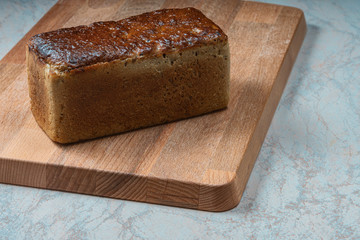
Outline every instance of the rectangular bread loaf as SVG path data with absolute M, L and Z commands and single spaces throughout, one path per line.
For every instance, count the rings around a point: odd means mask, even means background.
M 165 9 L 143 14 L 118 21 L 97 22 L 90 25 L 61 29 L 36 35 L 29 40 L 27 48 L 27 62 L 29 93 L 31 100 L 31 110 L 38 124 L 52 140 L 61 143 L 69 143 L 113 134 L 199 115 L 227 107 L 229 96 L 229 48 L 227 36 L 219 27 L 193 7 L 184 9 Z

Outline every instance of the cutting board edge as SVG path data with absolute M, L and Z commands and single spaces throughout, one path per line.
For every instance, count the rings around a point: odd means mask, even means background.
M 290 44 L 289 45 L 283 61 L 278 73 L 275 83 L 272 87 L 270 94 L 254 131 L 244 154 L 236 171 L 236 178 L 232 179 L 234 187 L 233 187 L 238 194 L 236 198 L 238 202 L 236 205 L 224 210 L 229 210 L 232 208 L 237 206 L 240 202 L 246 186 L 251 174 L 257 158 L 268 131 L 286 85 L 291 72 L 306 36 L 307 26 L 304 12 L 300 9 L 292 7 L 289 7 L 301 13 L 296 29 Z M 278 87 L 282 90 L 277 93 L 277 97 L 273 90 L 277 88 L 273 86 L 277 83 L 282 84 Z M 243 168 L 247 170 L 243 176 L 242 172 Z
M 0 169 L 9 161 L 12 167 L 6 168 L 10 174 L 0 174 L 0 183 L 28 187 L 90 195 L 118 199 L 179 207 L 216 212 L 225 211 L 236 207 L 240 201 L 239 195 L 237 191 L 235 178 L 221 184 L 206 184 L 198 182 L 190 182 L 159 177 L 138 175 L 126 173 L 101 171 L 97 170 L 74 167 L 54 166 L 12 159 L 0 158 Z M 94 180 L 99 178 L 100 174 L 104 179 L 113 179 L 106 184 L 120 186 L 120 181 L 125 183 L 119 190 L 118 186 L 116 192 L 107 194 L 98 189 Z M 78 178 L 74 181 L 80 184 L 64 185 L 59 176 L 65 173 L 62 177 L 67 177 L 69 171 Z M 140 189 L 133 195 L 128 195 L 128 191 L 124 191 L 124 188 Z M 178 194 L 167 190 L 174 186 L 179 188 Z M 53 171 L 57 174 L 48 174 L 50 168 L 58 168 Z M 19 178 L 12 178 L 13 175 L 23 176 Z M 16 166 L 21 166 L 21 168 L 16 168 Z M 188 196 L 186 188 L 190 194 Z

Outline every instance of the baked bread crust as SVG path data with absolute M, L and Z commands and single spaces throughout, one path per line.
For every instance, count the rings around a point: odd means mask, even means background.
M 146 13 L 128 18 L 118 21 L 96 22 L 88 26 L 80 26 L 61 29 L 36 35 L 29 40 L 29 50 L 35 52 L 39 59 L 46 63 L 51 64 L 59 70 L 69 70 L 102 62 L 108 62 L 119 59 L 157 57 L 161 55 L 176 52 L 195 47 L 207 45 L 213 45 L 219 42 L 227 41 L 227 36 L 217 25 L 207 18 L 198 10 L 194 8 L 186 8 L 182 9 L 164 9 Z
M 40 34 L 30 39 L 27 49 L 27 59 L 29 92 L 32 112 L 39 125 L 54 142 L 69 143 L 104 136 L 190 117 L 225 108 L 229 99 L 229 47 L 227 37 L 220 28 L 196 9 L 187 8 L 185 9 L 166 9 L 144 14 L 115 22 L 103 22 Z M 111 30 L 115 25 L 118 29 L 112 42 Z M 104 35 L 95 37 L 100 29 L 104 29 Z M 125 43 L 122 33 L 127 36 Z M 86 34 L 78 36 L 83 30 Z M 79 42 L 86 45 L 75 45 Z

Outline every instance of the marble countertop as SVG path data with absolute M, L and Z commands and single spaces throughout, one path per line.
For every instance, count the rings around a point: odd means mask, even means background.
M 308 26 L 307 35 L 259 155 L 240 204 L 235 208 L 227 212 L 215 213 L 98 197 L 0 184 L 0 239 L 170 239 L 225 239 L 337 239 L 341 238 L 360 239 L 360 20 L 360 1 L 354 0 L 339 1 L 335 0 L 264 0 L 268 2 L 298 7 L 304 11 Z M 0 0 L 0 59 L 6 54 L 55 2 L 54 0 L 14 1 Z

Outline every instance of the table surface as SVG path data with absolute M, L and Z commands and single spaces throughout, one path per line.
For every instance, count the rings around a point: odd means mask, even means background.
M 152 239 L 168 239 L 169 237 L 183 239 L 234 239 L 245 238 L 268 239 L 301 239 L 360 238 L 360 65 L 360 1 L 288 0 L 272 0 L 267 2 L 298 7 L 304 11 L 308 26 L 308 32 L 254 168 L 240 204 L 232 210 L 220 213 L 215 213 L 98 197 L 0 184 L 0 239 L 62 239 L 66 238 L 115 239 Z M 42 16 L 55 4 L 55 0 L 12 1 L 0 0 L 0 59 L 4 56 Z

